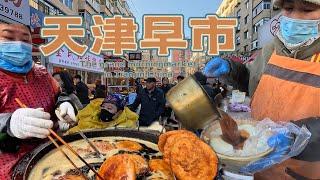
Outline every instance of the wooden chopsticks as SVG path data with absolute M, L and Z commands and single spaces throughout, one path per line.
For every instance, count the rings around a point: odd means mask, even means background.
M 74 154 L 86 165 L 94 172 L 96 176 L 100 178 L 101 180 L 105 180 L 95 169 L 80 156 L 70 145 L 66 142 L 57 134 L 51 129 L 48 129 L 50 133 L 64 145 Z M 48 137 L 51 142 L 57 147 L 59 151 L 63 153 L 63 154 L 69 161 L 83 176 L 87 178 L 75 164 L 71 161 L 70 157 L 68 157 L 66 153 L 60 147 L 50 135 Z M 15 98 L 15 100 L 19 105 L 19 106 L 23 108 L 27 108 L 27 106 L 21 102 L 18 98 Z
M 73 162 L 68 156 L 61 148 L 55 141 L 51 136 L 48 136 L 48 137 L 50 140 L 56 147 L 68 160 L 74 167 L 78 172 L 79 173 L 86 179 L 88 179 L 82 172 Z

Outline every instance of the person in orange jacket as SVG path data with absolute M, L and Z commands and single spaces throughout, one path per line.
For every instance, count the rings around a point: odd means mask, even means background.
M 291 121 L 300 126 L 305 125 L 312 134 L 309 143 L 303 152 L 298 156 L 283 162 L 255 175 L 256 179 L 320 179 L 320 81 L 320 0 L 275 0 L 274 5 L 282 8 L 282 15 L 279 20 L 280 24 L 280 28 L 272 43 L 263 48 L 261 53 L 254 62 L 246 66 L 229 60 L 217 57 L 208 62 L 203 72 L 208 76 L 213 77 L 218 77 L 224 75 L 232 81 L 238 84 L 247 85 L 252 99 L 251 105 L 253 118 L 257 120 L 261 120 L 265 118 L 270 118 L 274 121 L 290 122 Z M 291 140 L 285 134 L 279 134 L 278 137 L 271 139 L 270 144 L 274 145 L 279 144 L 274 148 L 278 149 L 285 146 L 290 147 Z M 274 158 L 279 158 L 280 154 L 285 154 L 285 151 L 275 151 Z M 274 143 L 272 139 L 276 139 L 282 142 Z

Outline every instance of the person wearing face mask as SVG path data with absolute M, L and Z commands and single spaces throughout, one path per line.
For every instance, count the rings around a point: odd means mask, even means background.
M 84 109 L 80 110 L 77 116 L 78 121 L 78 125 L 70 129 L 67 133 L 72 134 L 78 132 L 82 130 L 95 129 L 103 129 L 113 127 L 131 128 L 135 128 L 138 120 L 138 115 L 125 106 L 126 101 L 116 94 L 111 94 L 113 95 L 108 95 L 105 99 L 99 98 L 92 100 Z
M 249 92 L 252 97 L 251 105 L 253 119 L 260 120 L 270 117 L 273 121 L 292 122 L 300 126 L 305 125 L 311 133 L 311 139 L 302 153 L 296 157 L 289 159 L 262 172 L 255 174 L 255 178 L 260 179 L 320 179 L 320 95 L 320 35 L 319 31 L 320 27 L 320 0 L 275 0 L 274 5 L 282 8 L 282 15 L 279 20 L 280 24 L 279 30 L 272 43 L 263 48 L 261 53 L 254 62 L 246 66 L 224 59 L 217 57 L 208 62 L 204 70 L 204 74 L 210 77 L 218 77 L 223 75 L 238 84 L 249 84 Z M 282 134 L 277 134 L 278 138 L 273 137 L 269 139 L 269 144 L 277 149 L 276 144 L 285 144 L 290 145 L 293 141 Z M 285 150 L 269 158 L 279 158 L 281 153 L 285 154 Z M 276 138 L 280 142 L 273 142 Z
M 61 102 L 56 106 L 59 89 L 56 82 L 46 70 L 43 66 L 35 64 L 32 59 L 31 33 L 29 28 L 23 25 L 17 24 L 6 24 L 0 23 L 0 180 L 10 179 L 10 175 L 14 166 L 23 155 L 29 152 L 43 141 L 39 140 L 46 138 L 49 134 L 49 128 L 55 128 L 58 124 L 56 120 L 54 112 L 56 108 L 60 108 L 65 113 L 60 116 L 68 115 L 72 117 L 74 110 L 70 108 L 64 109 L 71 103 L 67 102 Z M 20 107 L 14 98 L 17 98 L 29 108 Z

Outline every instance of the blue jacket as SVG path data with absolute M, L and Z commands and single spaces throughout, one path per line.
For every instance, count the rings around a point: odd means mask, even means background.
M 139 125 L 142 126 L 148 126 L 159 119 L 160 115 L 163 113 L 165 105 L 165 99 L 164 94 L 162 90 L 156 87 L 154 91 L 149 93 L 147 89 L 143 89 L 137 96 L 134 103 L 129 107 L 131 110 L 136 111 L 136 110 L 141 103 L 141 108 L 139 118 Z

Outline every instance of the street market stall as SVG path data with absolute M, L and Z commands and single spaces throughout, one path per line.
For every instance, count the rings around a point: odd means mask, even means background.
M 245 115 L 250 115 L 250 113 L 237 112 L 243 116 L 237 116 L 237 113 L 229 113 L 235 118 L 241 118 L 234 121 L 228 114 L 217 108 L 200 84 L 191 76 L 170 91 L 168 97 L 169 103 L 176 112 L 183 127 L 190 129 L 195 126 L 197 130 L 204 128 L 200 139 L 191 131 L 184 130 L 172 131 L 163 134 L 152 132 L 148 130 L 120 129 L 98 130 L 88 131 L 84 133 L 64 136 L 63 146 L 55 149 L 54 144 L 58 147 L 53 140 L 40 146 L 26 156 L 18 163 L 13 174 L 13 179 L 120 179 L 124 177 L 131 179 L 187 179 L 191 178 L 209 180 L 222 178 L 253 179 L 252 174 L 299 154 L 305 147 L 310 137 L 310 132 L 304 127 L 300 128 L 291 123 L 276 123 L 268 119 L 259 122 L 248 118 L 244 119 Z M 179 97 L 189 97 L 191 91 L 193 99 L 189 101 L 180 102 L 178 107 Z M 276 144 L 281 142 L 282 135 L 291 140 L 284 144 Z M 233 136 L 233 132 L 239 132 L 240 141 L 236 141 Z M 192 120 L 189 119 L 194 111 L 201 115 Z M 199 101 L 195 94 L 203 101 L 195 106 L 193 101 Z M 181 111 L 188 112 L 188 116 L 181 116 Z M 271 138 L 275 144 L 269 143 Z M 60 137 L 56 138 L 61 141 Z

